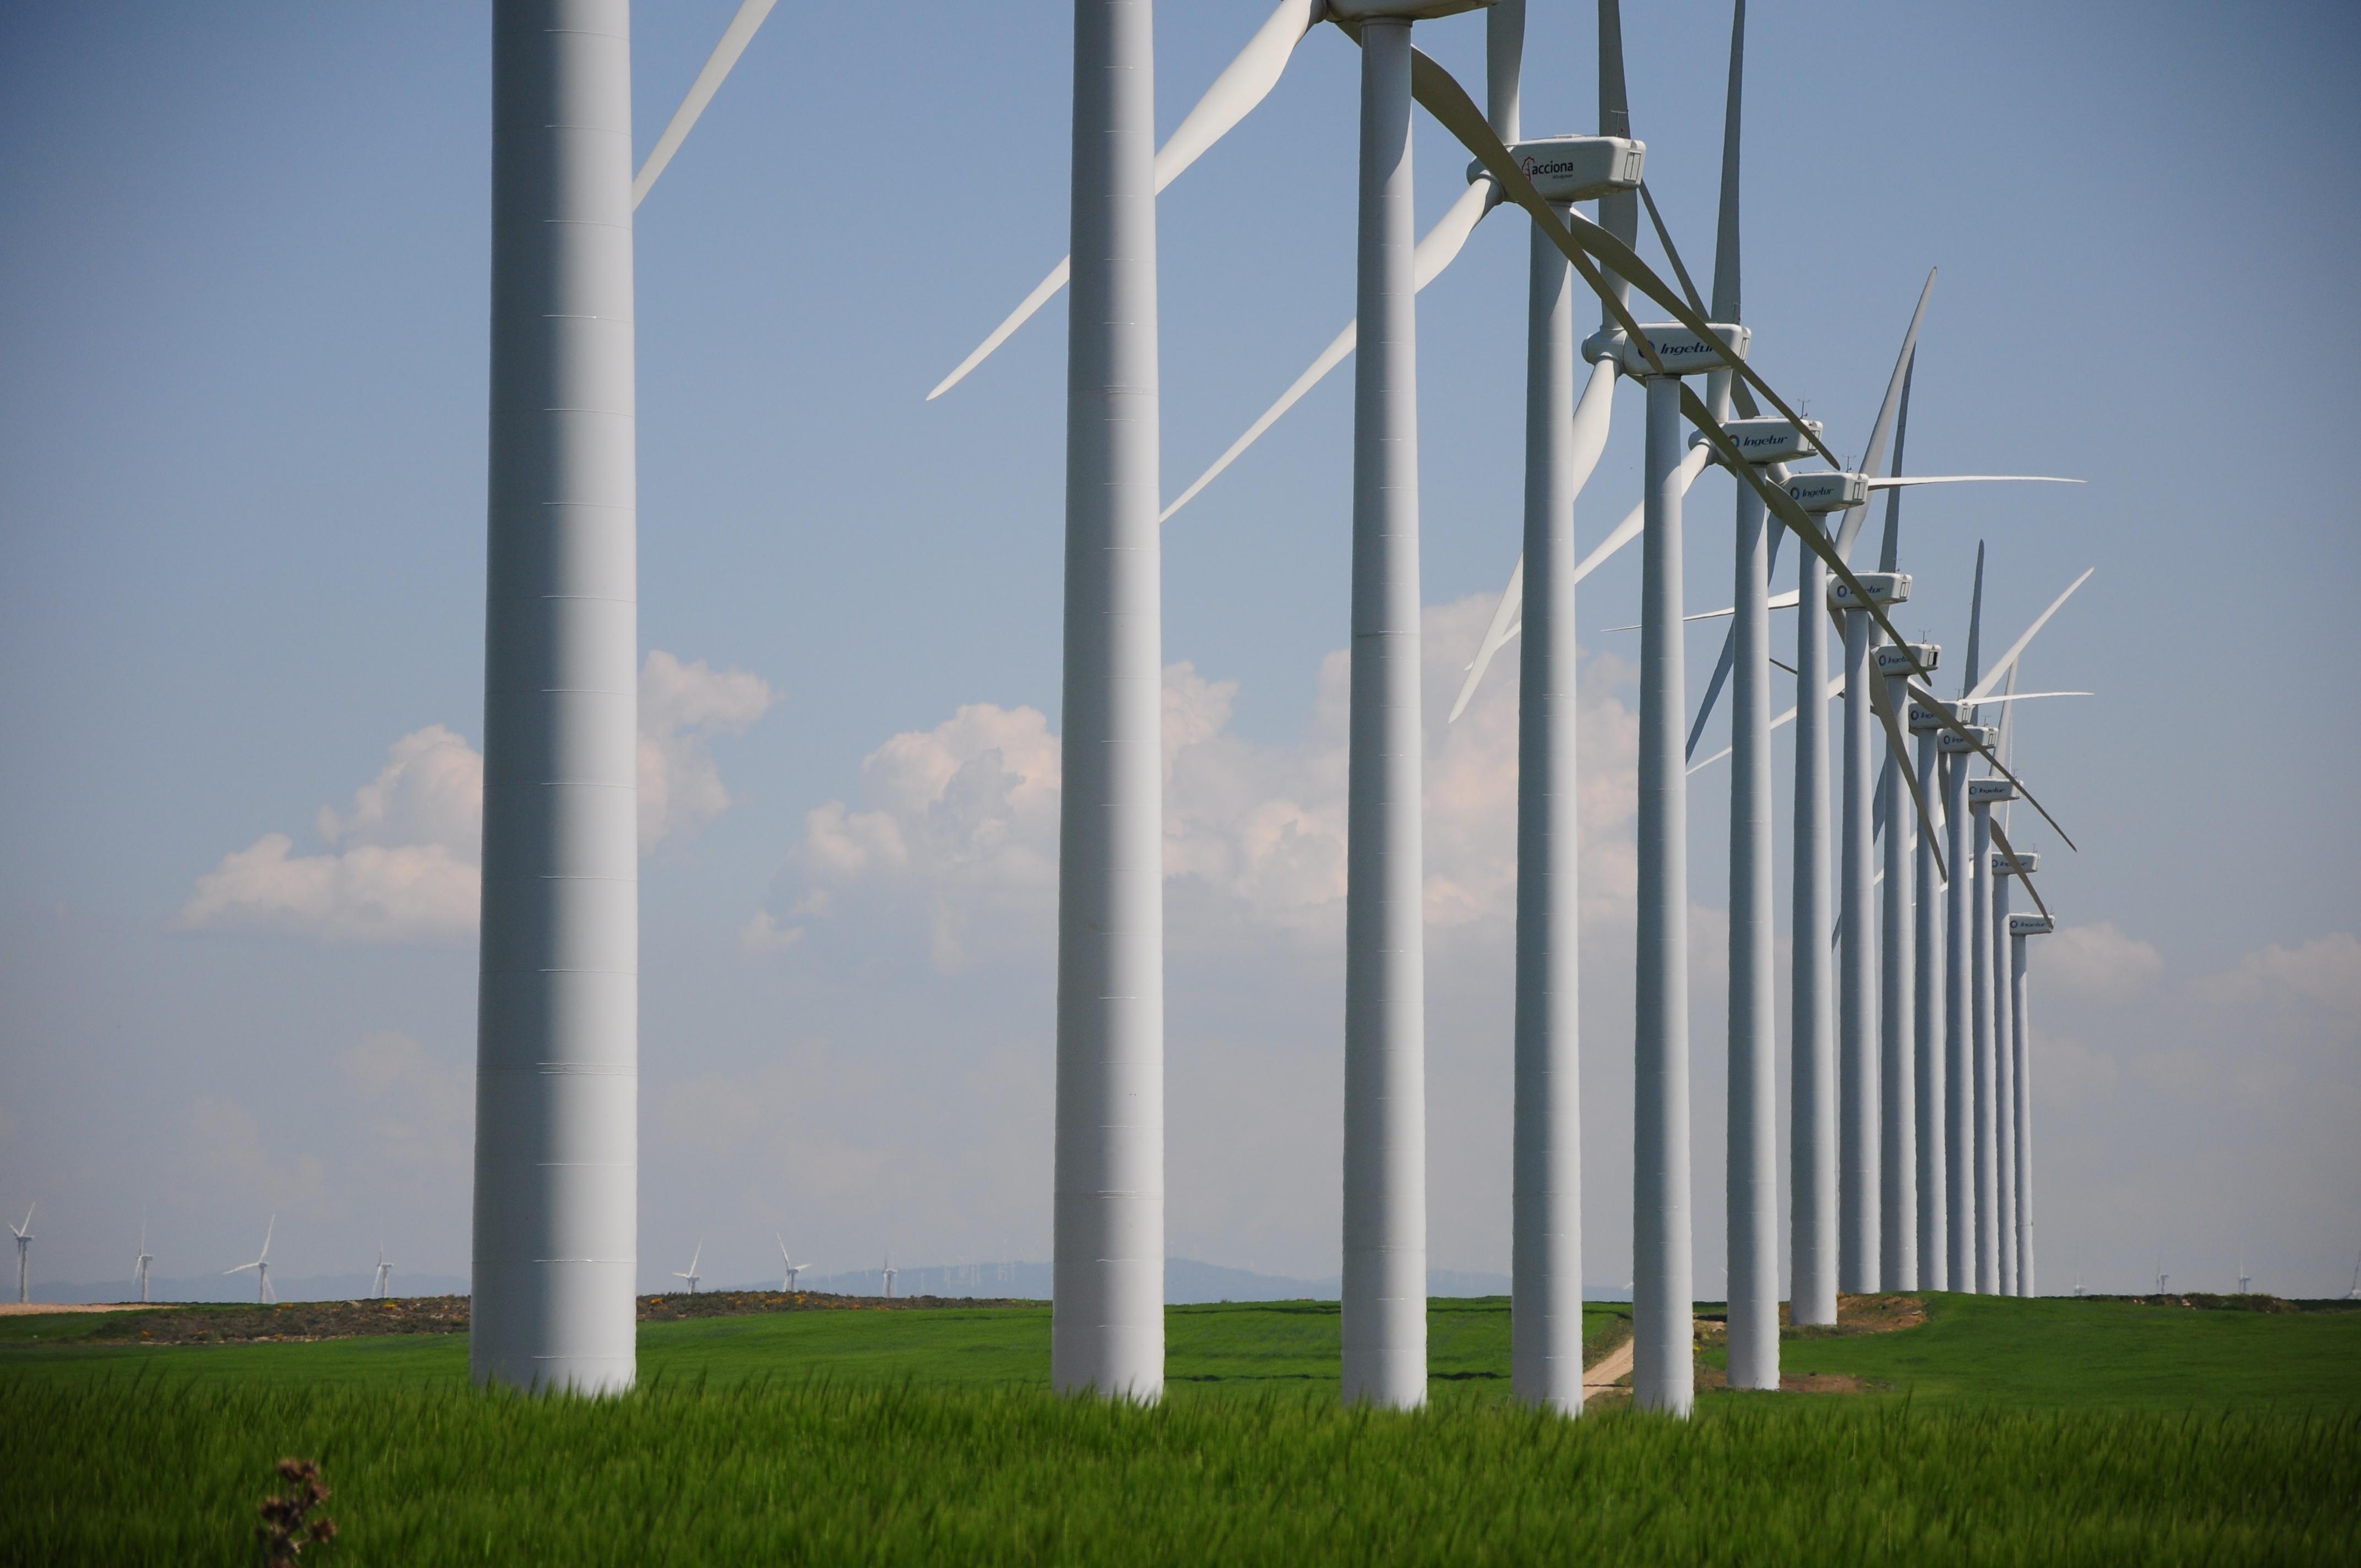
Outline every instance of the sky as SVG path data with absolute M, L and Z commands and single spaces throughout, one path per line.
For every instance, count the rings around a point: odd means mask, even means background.
M 489 227 L 489 25 L 478 5 L 8 6 L 0 25 L 0 1210 L 37 1203 L 34 1281 L 127 1280 L 142 1224 L 163 1277 L 247 1261 L 271 1215 L 280 1275 L 366 1274 L 379 1245 L 413 1276 L 467 1270 L 481 732 Z M 1752 9 L 1745 131 L 1745 307 L 1757 367 L 1858 453 L 1930 267 L 1907 450 L 1912 471 L 2063 474 L 2087 485 L 1922 489 L 1905 509 L 1905 630 L 1960 647 L 1976 548 L 1987 549 L 1986 646 L 2098 568 L 2026 655 L 2027 685 L 2098 694 L 2024 707 L 2017 763 L 2078 846 L 2017 818 L 2063 930 L 2035 948 L 2037 1228 L 2043 1288 L 2229 1288 L 2341 1295 L 2361 1248 L 2361 846 L 2354 823 L 2361 497 L 2330 380 L 2361 351 L 2348 280 L 2361 237 L 2361 16 L 2340 5 L 1830 4 Z M 825 8 L 783 0 L 637 216 L 642 685 L 642 1281 L 760 1279 L 785 1242 L 824 1269 L 1048 1256 L 1065 345 L 1062 295 L 952 393 L 923 397 L 1064 251 L 1071 16 L 1062 5 Z M 1166 529 L 1169 1243 L 1174 1255 L 1307 1277 L 1336 1270 L 1340 1209 L 1344 763 L 1351 377 L 1333 375 Z M 1431 1258 L 1439 1268 L 1507 1268 L 1516 668 L 1503 658 L 1457 724 L 1443 721 L 1520 539 L 1526 236 L 1495 214 L 1419 302 L 1427 778 Z M 1312 357 L 1351 314 L 1357 62 L 1349 40 L 1316 28 L 1266 104 L 1160 199 L 1164 493 L 1176 495 Z M 1583 586 L 1585 1275 L 1602 1294 L 1629 1281 L 1633 762 L 1637 551 Z M 1625 17 L 1633 134 L 1690 269 L 1710 270 L 1728 7 L 1631 0 Z M 1720 1289 L 1726 770 L 1692 787 L 1693 1106 L 1698 1290 Z M 1597 128 L 1591 8 L 1531 0 L 1523 113 L 1530 136 Z M 634 143 L 645 155 L 736 6 L 679 0 L 634 17 Z M 1196 0 L 1159 16 L 1158 121 L 1168 131 L 1265 16 L 1265 0 Z M 1728 603 L 1730 483 L 1709 475 L 1690 493 L 1685 563 L 1693 610 Z M 1576 523 L 1586 548 L 1639 498 L 1639 393 L 1629 388 Z M 1415 131 L 1422 225 L 1464 188 L 1466 156 L 1422 117 Z M 1481 93 L 1481 17 L 1422 24 L 1420 44 Z M 1688 642 L 1693 703 L 1720 642 L 1709 624 Z

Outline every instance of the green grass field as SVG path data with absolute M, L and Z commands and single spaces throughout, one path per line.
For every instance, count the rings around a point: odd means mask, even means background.
M 1049 1395 L 1046 1309 L 805 1312 L 642 1324 L 641 1392 L 608 1403 L 485 1395 L 466 1387 L 464 1336 L 163 1348 L 84 1344 L 93 1318 L 0 1319 L 0 1556 L 38 1563 L 177 1563 L 250 1562 L 253 1511 L 283 1453 L 319 1460 L 343 1536 L 322 1554 L 328 1563 L 2349 1563 L 2361 1560 L 2361 1314 L 2191 1311 L 2135 1304 L 1931 1297 L 1925 1325 L 1889 1334 L 1788 1340 L 1787 1367 L 1870 1380 L 1861 1395 L 1706 1395 L 1693 1422 L 1605 1411 L 1572 1423 L 1520 1411 L 1507 1400 L 1508 1313 L 1502 1301 L 1436 1301 L 1431 1318 L 1433 1408 L 1413 1416 L 1339 1409 L 1334 1304 L 1282 1303 L 1172 1309 L 1167 1402 L 1150 1411 Z M 1621 1307 L 1594 1309 L 1595 1351 L 1622 1337 Z

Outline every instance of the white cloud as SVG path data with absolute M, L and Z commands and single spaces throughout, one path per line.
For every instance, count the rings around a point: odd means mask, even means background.
M 328 941 L 395 942 L 449 940 L 472 935 L 478 920 L 483 760 L 461 736 L 435 723 L 396 740 L 377 777 L 357 790 L 347 811 L 323 806 L 314 822 L 324 850 L 302 855 L 286 832 L 267 833 L 202 876 L 177 916 L 187 928 L 264 927 L 302 931 Z M 732 803 L 710 751 L 716 736 L 742 734 L 779 699 L 768 683 L 743 669 L 712 670 L 703 660 L 689 664 L 661 650 L 650 652 L 641 675 L 638 771 L 641 852 L 716 817 Z
M 2231 1005 L 2301 1000 L 2345 1022 L 2361 1021 L 2361 943 L 2352 933 L 2335 932 L 2312 940 L 2291 949 L 2275 944 L 2245 957 L 2235 969 L 2199 981 L 2200 994 L 2219 1004 Z
M 703 661 L 685 664 L 670 652 L 655 649 L 648 653 L 640 679 L 638 776 L 640 843 L 643 854 L 666 839 L 719 817 L 732 802 L 711 755 L 711 740 L 719 735 L 742 736 L 780 697 L 766 681 L 743 669 L 713 670 Z
M 1060 744 L 1038 709 L 967 706 L 935 729 L 895 735 L 863 762 L 861 806 L 833 801 L 813 811 L 781 879 L 784 921 L 920 920 L 938 970 L 954 970 L 976 958 L 981 937 L 1023 936 L 1037 948 L 1055 911 Z M 1322 661 L 1313 708 L 1297 741 L 1259 743 L 1230 729 L 1237 683 L 1207 679 L 1184 661 L 1164 672 L 1165 837 L 1169 937 L 1176 951 L 1258 942 L 1277 932 L 1329 945 L 1341 937 L 1346 867 L 1348 655 L 1340 649 Z M 1427 918 L 1435 929 L 1514 914 L 1517 688 L 1512 663 L 1504 663 L 1455 726 L 1442 720 L 1492 606 L 1473 597 L 1425 612 Z M 1628 914 L 1635 883 L 1627 828 L 1635 803 L 1637 717 L 1608 693 L 1626 674 L 1618 660 L 1592 657 L 1579 710 L 1586 916 Z M 781 948 L 806 927 L 770 920 L 763 911 L 741 934 L 748 948 Z
M 2064 927 L 2044 941 L 2035 961 L 2045 983 L 2053 983 L 2069 993 L 2097 1001 L 2120 1002 L 2134 1000 L 2159 981 L 2164 975 L 2164 960 L 2156 947 L 2125 934 L 2109 921 L 2092 925 Z

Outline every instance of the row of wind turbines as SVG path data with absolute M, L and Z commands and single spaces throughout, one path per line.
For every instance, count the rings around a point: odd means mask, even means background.
M 2037 624 L 1952 699 L 1934 690 L 1938 649 L 1903 638 L 1891 618 L 1911 581 L 1897 568 L 1903 488 L 1989 477 L 1898 473 L 1918 314 L 1858 469 L 1750 364 L 1739 258 L 1743 0 L 1734 17 L 1719 220 L 1710 308 L 1698 296 L 1644 181 L 1645 144 L 1631 136 L 1617 0 L 1599 0 L 1599 134 L 1526 138 L 1521 119 L 1524 0 L 1283 0 L 1159 148 L 1154 136 L 1152 0 L 1076 0 L 1071 254 L 929 397 L 941 396 L 1070 286 L 1065 630 L 1060 864 L 1052 1377 L 1059 1387 L 1151 1399 L 1161 1394 L 1164 1256 L 1160 533 L 1161 526 L 1347 355 L 1355 356 L 1343 1268 L 1345 1398 L 1417 1406 L 1426 1396 L 1422 842 L 1415 296 L 1455 258 L 1473 228 L 1510 203 L 1531 223 L 1524 550 L 1468 680 L 1521 637 L 1513 1165 L 1514 1388 L 1568 1413 L 1581 1407 L 1575 586 L 1633 539 L 1643 550 L 1634 1169 L 1635 1399 L 1686 1412 L 1693 1395 L 1686 785 L 1706 715 L 1685 711 L 1683 497 L 1708 466 L 1737 481 L 1732 627 L 1705 707 L 1731 690 L 1730 1332 L 1733 1383 L 1775 1387 L 1776 1294 L 1770 574 L 1781 541 L 1799 543 L 1793 834 L 1792 1310 L 1800 1322 L 1832 1321 L 1838 1288 L 2032 1288 L 2024 940 L 2053 928 L 2031 872 L 2005 832 L 2008 802 L 2049 818 L 1979 716 L 2031 696 L 2008 682 Z M 636 657 L 632 215 L 771 7 L 748 0 L 636 177 L 631 169 L 626 0 L 500 0 L 494 11 L 494 256 L 473 1357 L 475 1376 L 597 1391 L 630 1386 L 636 1265 L 637 867 L 631 802 Z M 1323 21 L 1361 48 L 1356 319 L 1203 477 L 1160 500 L 1156 203 L 1159 192 L 1247 115 L 1283 77 L 1301 40 Z M 1642 501 L 1587 556 L 1573 544 L 1576 502 L 1604 449 L 1618 381 L 1640 382 L 1646 433 Z M 1467 191 L 1423 238 L 1412 223 L 1411 111 L 1420 104 L 1474 155 Z M 1485 108 L 1411 41 L 1416 22 L 1483 8 L 1488 12 Z M 1874 491 L 1888 491 L 1880 570 L 1849 561 Z M 1844 696 L 1840 817 L 1831 799 L 1825 703 Z M 1643 205 L 1679 287 L 1637 254 Z M 1584 290 L 1603 308 L 1578 353 L 1574 321 Z M 1831 676 L 1824 610 L 1842 624 L 1842 672 Z M 2004 889 L 2022 885 L 2037 915 L 2009 914 Z M 1872 936 L 1877 883 L 1886 888 L 1882 945 Z
M 257 1259 L 223 1271 L 225 1278 L 251 1271 L 257 1276 L 258 1302 L 268 1304 L 278 1300 L 269 1280 L 269 1253 L 277 1216 L 271 1215 Z M 38 1205 L 29 1203 L 24 1223 L 9 1225 L 17 1247 L 17 1300 L 21 1305 L 30 1301 L 28 1272 L 30 1245 L 34 1238 L 30 1224 Z M 137 1301 L 147 1304 L 150 1299 L 149 1270 L 155 1255 L 147 1249 L 147 1229 L 143 1223 L 132 1278 Z M 381 1243 L 372 1278 L 371 1297 L 390 1297 L 393 1266 L 387 1260 Z

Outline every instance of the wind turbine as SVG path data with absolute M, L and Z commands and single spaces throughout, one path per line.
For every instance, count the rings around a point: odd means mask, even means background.
M 138 1299 L 142 1303 L 149 1302 L 149 1266 L 154 1257 L 145 1249 L 147 1223 L 143 1221 L 139 1247 L 135 1265 L 135 1273 Z
M 701 1255 L 701 1237 L 692 1255 L 692 1261 L 686 1271 L 674 1271 L 672 1276 L 687 1281 L 688 1294 L 693 1296 L 697 1293 L 697 1286 L 701 1277 L 697 1271 Z
M 2251 1277 L 2246 1270 L 2242 1255 L 2238 1267 L 2238 1294 L 2245 1295 L 2250 1293 Z
M 885 1255 L 881 1272 L 884 1297 L 890 1300 L 893 1297 L 895 1280 L 898 1272 L 890 1262 L 890 1251 Z
M 269 1284 L 268 1253 L 272 1234 L 275 1230 L 275 1213 L 267 1224 L 265 1239 L 257 1259 L 225 1271 L 225 1277 L 250 1270 L 258 1273 L 258 1302 L 266 1304 L 275 1301 L 276 1298 Z
M 796 1282 L 800 1272 L 809 1265 L 795 1263 L 791 1258 L 783 1238 L 774 1234 L 782 1255 L 783 1271 L 782 1292 L 793 1292 L 796 1288 Z
M 381 1239 L 379 1255 L 375 1267 L 372 1290 L 373 1296 L 379 1299 L 389 1298 L 392 1266 L 385 1256 L 384 1246 Z
M 17 1298 L 19 1304 L 28 1303 L 28 1253 L 33 1235 L 30 1230 L 32 1216 L 38 1203 L 29 1203 L 24 1223 L 9 1227 L 16 1240 L 18 1267 Z
M 600 1392 L 628 1389 L 635 1379 L 638 1040 L 636 489 L 632 215 L 771 9 L 772 0 L 745 0 L 642 168 L 631 170 L 629 0 L 500 0 L 492 13 L 492 250 L 482 883 L 470 1376 L 474 1380 Z

